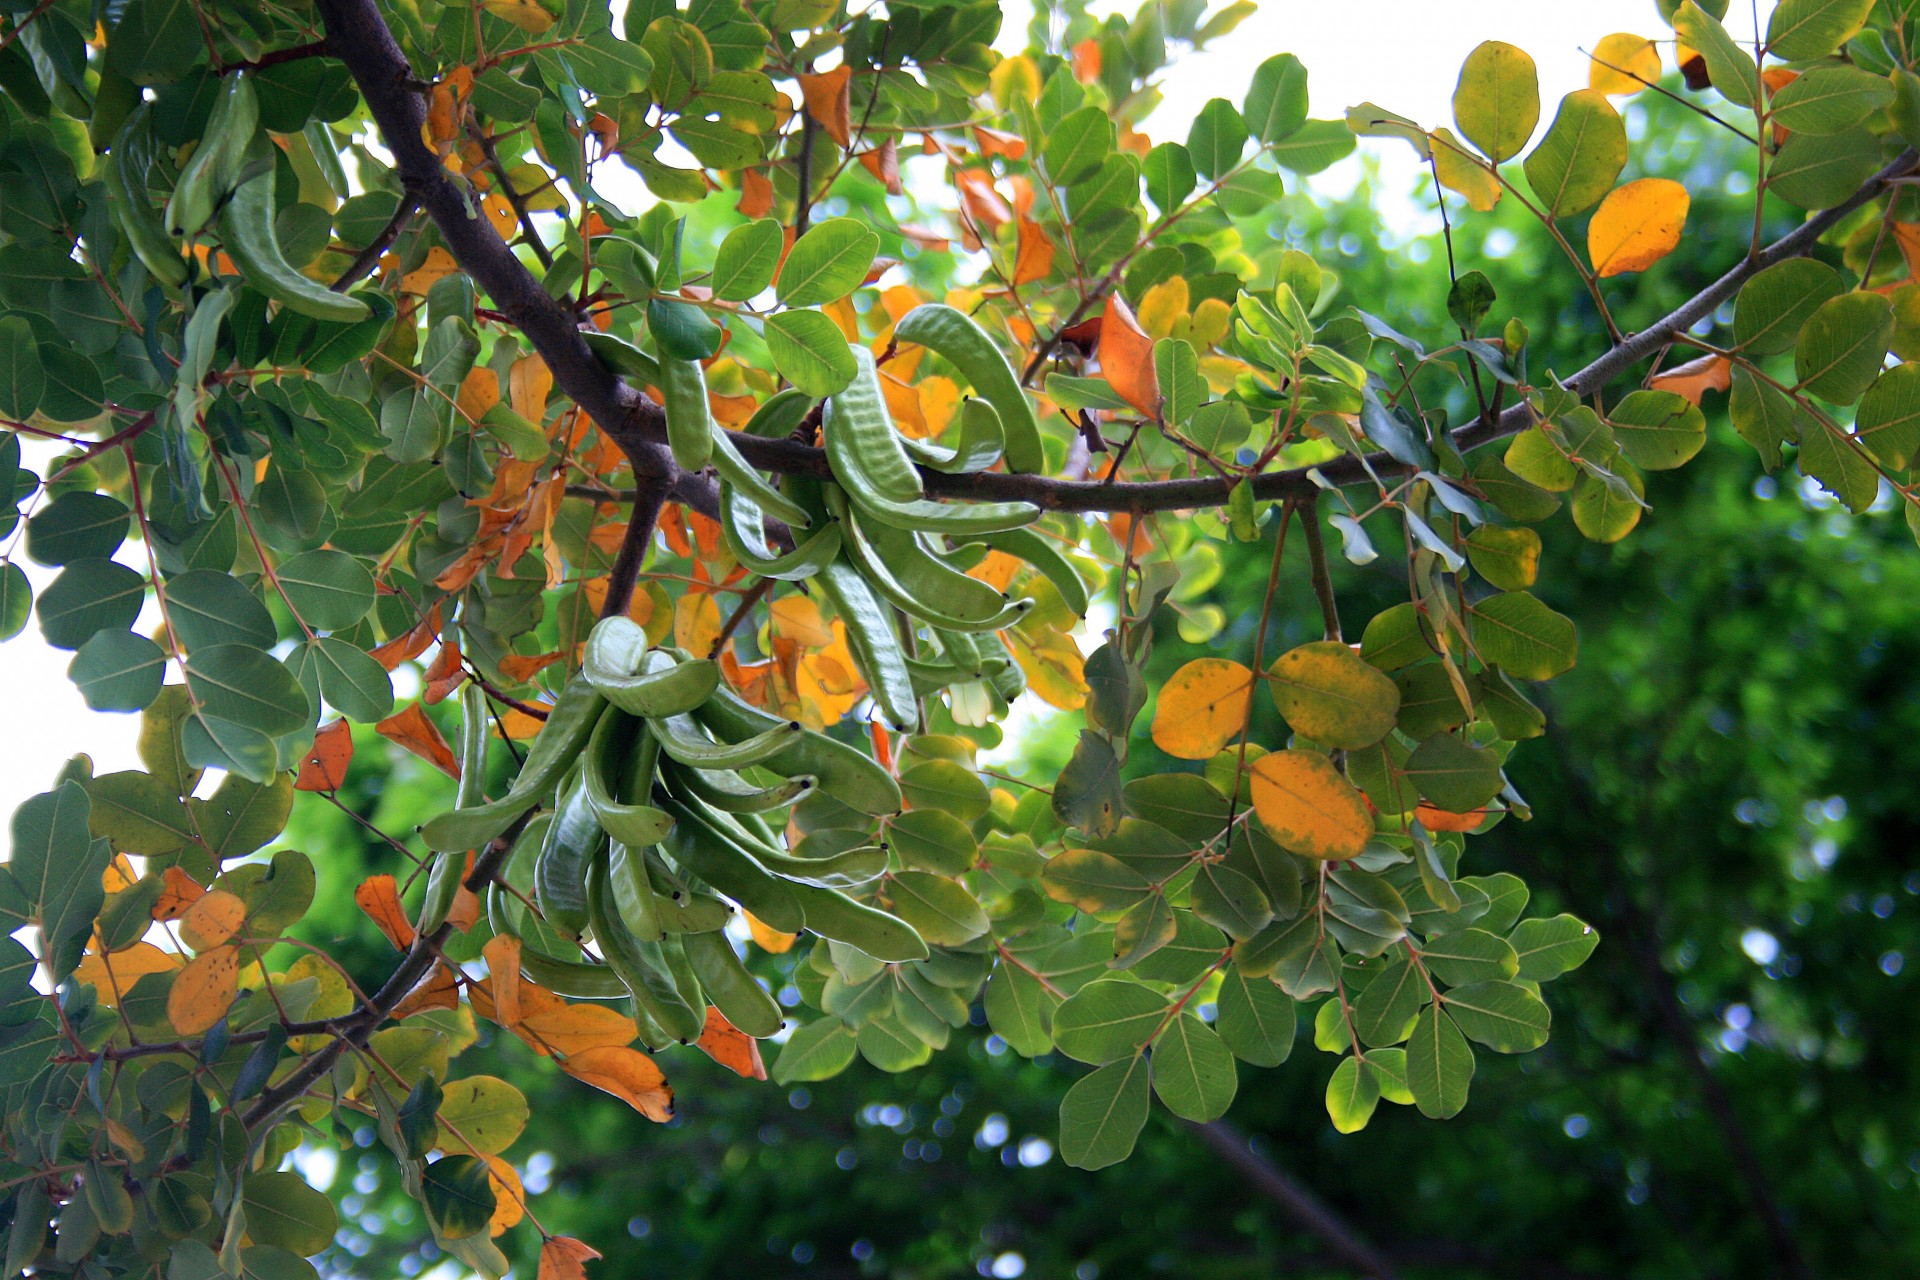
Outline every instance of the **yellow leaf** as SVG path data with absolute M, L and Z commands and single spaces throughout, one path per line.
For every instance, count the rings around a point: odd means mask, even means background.
M 1191 661 L 1177 670 L 1161 689 L 1152 725 L 1152 740 L 1163 751 L 1179 759 L 1208 760 L 1234 740 L 1246 725 L 1254 681 L 1252 670 L 1237 662 L 1210 658 Z
M 1400 706 L 1400 693 L 1393 680 L 1354 653 L 1347 645 L 1332 640 L 1301 645 L 1277 658 L 1268 671 L 1275 703 L 1292 730 L 1331 748 L 1360 749 L 1379 741 L 1393 729 Z
M 580 1240 L 571 1237 L 555 1236 L 544 1241 L 541 1248 L 536 1280 L 586 1280 L 585 1262 L 598 1259 L 603 1255 Z
M 1285 848 L 1303 855 L 1326 860 L 1353 859 L 1363 851 L 1375 827 L 1363 798 L 1323 755 L 1306 750 L 1283 750 L 1264 755 L 1252 765 L 1251 793 L 1256 815 L 1274 838 Z
M 1084 707 L 1088 688 L 1084 676 L 1084 660 L 1071 636 L 1055 628 L 1039 628 L 1037 636 L 1025 630 L 1010 630 L 1003 635 L 1029 682 L 1029 691 L 1058 709 L 1072 711 Z
M 238 993 L 239 951 L 233 946 L 222 946 L 196 957 L 176 976 L 168 995 L 168 1019 L 176 1031 L 183 1036 L 196 1035 L 214 1026 L 225 1014 Z
M 700 658 L 709 655 L 717 643 L 723 623 L 718 606 L 712 594 L 705 592 L 691 592 L 675 602 L 674 617 L 674 633 L 676 645 Z
M 957 386 L 950 378 L 933 374 L 915 385 L 921 402 L 921 411 L 930 438 L 938 437 L 949 425 L 961 402 L 961 396 Z
M 215 889 L 203 895 L 181 916 L 178 927 L 181 941 L 195 953 L 209 950 L 225 942 L 238 930 L 246 915 L 246 906 L 239 897 L 225 890 Z
M 522 1019 L 508 1028 L 542 1055 L 577 1053 L 600 1047 L 626 1046 L 638 1035 L 635 1023 L 609 1006 L 590 1003 L 570 1004 L 546 989 L 523 979 L 519 986 Z M 487 983 L 469 987 L 469 999 L 478 1015 L 500 1022 Z
M 516 359 L 509 369 L 509 393 L 511 406 L 515 413 L 538 425 L 544 421 L 547 401 L 554 384 L 553 376 L 541 357 L 532 354 Z
M 1227 334 L 1231 318 L 1231 306 L 1220 298 L 1210 298 L 1203 301 L 1194 309 L 1189 332 L 1190 339 L 1201 349 L 1218 346 Z
M 1496 206 L 1503 192 L 1500 184 L 1488 167 L 1462 145 L 1449 130 L 1442 128 L 1432 132 L 1432 153 L 1435 170 L 1440 185 L 1463 196 L 1472 210 L 1488 213 Z
M 646 1054 L 628 1047 L 602 1047 L 568 1055 L 560 1064 L 567 1073 L 626 1102 L 649 1119 L 663 1124 L 673 1118 L 673 1094 L 657 1064 Z
M 745 1078 L 765 1081 L 767 1073 L 755 1040 L 733 1026 L 715 1006 L 709 1006 L 703 1031 L 697 1042 L 698 1046 L 717 1062 Z
M 1037 99 L 1041 89 L 1040 71 L 1034 61 L 1023 54 L 1002 59 L 989 74 L 990 87 L 995 103 L 1003 109 L 1009 108 L 1015 99 L 1024 99 L 1031 101 Z
M 824 647 L 833 643 L 834 633 L 822 616 L 815 601 L 806 595 L 792 594 L 775 599 L 769 607 L 774 634 L 808 648 Z
M 140 978 L 149 974 L 170 972 L 180 966 L 180 958 L 162 950 L 153 944 L 142 941 L 123 951 L 107 955 L 90 952 L 82 959 L 74 974 L 75 980 L 95 986 L 99 1004 L 109 1008 L 117 1006 L 120 996 L 129 990 Z
M 555 22 L 555 16 L 533 0 L 482 0 L 483 6 L 487 12 L 506 21 L 531 35 L 537 36 L 546 32 Z
M 477 421 L 502 400 L 499 379 L 494 370 L 482 365 L 472 369 L 463 380 L 457 396 L 458 407 L 468 419 Z
M 1610 95 L 1626 95 L 1635 93 L 1660 79 L 1661 62 L 1657 47 L 1653 41 L 1630 33 L 1613 33 L 1602 38 L 1593 49 L 1589 74 L 1589 88 Z
M 783 954 L 790 950 L 798 938 L 798 934 L 784 933 L 772 928 L 750 913 L 746 913 L 750 934 L 755 943 L 770 954 Z
M 1596 273 L 1602 278 L 1646 269 L 1677 248 L 1691 202 L 1684 186 L 1667 178 L 1641 178 L 1610 191 L 1595 212 L 1588 228 L 1588 251 Z
M 520 1179 L 512 1165 L 500 1156 L 488 1154 L 481 1156 L 488 1166 L 489 1179 L 495 1198 L 495 1208 L 489 1222 L 489 1236 L 498 1237 L 525 1217 L 525 1191 Z
M 421 266 L 404 276 L 401 282 L 401 289 L 405 292 L 424 295 L 436 281 L 460 269 L 456 261 L 445 248 L 435 247 L 429 250 Z
M 521 944 L 519 939 L 506 934 L 497 934 L 482 947 L 482 955 L 488 966 L 488 988 L 494 1002 L 497 1020 L 510 1027 L 522 1021 L 521 988 Z
M 1190 312 L 1190 286 L 1183 276 L 1175 275 L 1154 285 L 1143 295 L 1138 315 L 1139 326 L 1155 340 L 1173 336 L 1176 324 L 1187 319 Z

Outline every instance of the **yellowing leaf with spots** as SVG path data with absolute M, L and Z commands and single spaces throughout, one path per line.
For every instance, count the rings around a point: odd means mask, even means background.
M 1280 845 L 1305 856 L 1331 861 L 1352 859 L 1362 853 L 1375 827 L 1364 799 L 1324 755 L 1304 750 L 1285 750 L 1264 755 L 1252 765 L 1251 793 L 1256 816 Z
M 555 23 L 555 16 L 533 0 L 482 0 L 483 7 L 489 13 L 508 22 L 531 35 L 542 35 Z
M 246 915 L 246 906 L 239 897 L 225 890 L 215 889 L 203 895 L 181 916 L 178 926 L 181 941 L 194 952 L 204 952 L 225 942 L 237 931 Z
M 1677 248 L 1691 202 L 1683 185 L 1665 178 L 1641 178 L 1610 191 L 1595 212 L 1588 228 L 1589 257 L 1597 274 L 1602 278 L 1644 270 Z
M 1294 731 L 1327 746 L 1356 750 L 1379 741 L 1394 727 L 1401 696 L 1393 680 L 1358 656 L 1349 646 L 1332 640 L 1300 645 L 1277 658 L 1267 672 L 1276 706 Z
M 1604 37 L 1595 45 L 1590 57 L 1589 88 L 1613 96 L 1633 94 L 1660 79 L 1661 62 L 1657 47 L 1653 41 L 1630 33 L 1613 33 Z
M 1176 671 L 1161 690 L 1152 726 L 1152 740 L 1163 752 L 1181 759 L 1206 760 L 1223 750 L 1246 726 L 1254 682 L 1252 670 L 1238 662 L 1210 658 L 1191 661 Z
M 625 1047 L 603 1047 L 569 1055 L 560 1064 L 567 1073 L 626 1102 L 649 1119 L 663 1124 L 673 1117 L 673 1095 L 663 1073 L 651 1057 L 637 1050 Z
M 206 1031 L 220 1021 L 234 1001 L 238 988 L 239 951 L 233 946 L 222 946 L 196 957 L 176 977 L 169 991 L 167 1010 L 169 1022 L 182 1036 L 194 1036 Z
M 142 941 L 123 951 L 105 955 L 90 952 L 81 961 L 73 975 L 74 980 L 94 985 L 100 1005 L 115 1008 L 121 995 L 130 990 L 140 978 L 152 973 L 170 972 L 180 967 L 181 957 L 166 952 L 151 943 Z
M 715 648 L 723 623 L 717 603 L 711 593 L 690 593 L 676 601 L 674 613 L 674 633 L 676 645 L 697 656 L 708 656 Z

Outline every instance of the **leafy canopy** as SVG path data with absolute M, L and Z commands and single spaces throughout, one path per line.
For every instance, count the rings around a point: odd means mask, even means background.
M 1856 513 L 1891 492 L 1914 521 L 1911 355 L 1916 347 L 1908 141 L 1920 128 L 1905 9 L 1845 0 L 1782 3 L 1755 57 L 1693 0 L 1672 12 L 1690 92 L 1754 146 L 1756 190 L 1809 216 L 1659 323 L 1623 334 L 1608 297 L 1683 244 L 1690 195 L 1673 177 L 1636 176 L 1617 103 L 1658 74 L 1653 42 L 1617 35 L 1546 125 L 1529 56 L 1489 42 L 1463 66 L 1451 130 L 1362 103 L 1337 120 L 1309 116 L 1306 70 L 1288 54 L 1263 62 L 1243 97 L 1209 101 L 1182 143 L 1141 131 L 1173 52 L 1225 36 L 1251 7 L 1153 6 L 999 57 L 991 2 L 859 12 L 781 1 L 608 9 L 517 0 L 388 9 L 366 0 L 228 13 L 134 0 L 104 24 L 64 0 L 19 11 L 2 42 L 0 484 L 10 499 L 0 625 L 65 649 L 90 706 L 142 715 L 141 769 L 97 776 L 81 757 L 15 815 L 0 908 L 39 939 L 8 964 L 0 1019 L 9 1267 L 303 1273 L 334 1233 L 333 1204 L 281 1166 L 292 1148 L 373 1122 L 440 1246 L 487 1275 L 507 1268 L 494 1238 L 528 1220 L 548 1278 L 578 1275 L 592 1248 L 541 1229 L 506 1153 L 531 1117 L 513 1084 L 456 1067 L 482 1018 L 653 1120 L 672 1117 L 671 1054 L 692 1043 L 744 1077 L 818 1081 L 859 1058 L 890 1072 L 922 1065 L 979 1006 L 1012 1049 L 1086 1065 L 1061 1105 L 1060 1151 L 1085 1169 L 1124 1159 L 1154 1106 L 1198 1122 L 1227 1111 L 1244 1063 L 1278 1065 L 1310 1021 L 1336 1129 L 1361 1129 L 1383 1100 L 1447 1118 L 1467 1106 L 1477 1055 L 1538 1049 L 1552 1022 L 1541 986 L 1585 961 L 1599 937 L 1572 915 L 1526 917 L 1525 885 L 1463 868 L 1467 837 L 1529 814 L 1502 766 L 1545 722 L 1525 691 L 1578 661 L 1574 625 L 1534 595 L 1543 526 L 1566 504 L 1578 535 L 1617 542 L 1642 519 L 1646 473 L 1687 463 L 1721 405 L 1770 467 L 1793 463 Z M 1344 157 L 1358 132 L 1410 143 L 1471 217 L 1510 199 L 1543 222 L 1593 301 L 1593 358 L 1572 373 L 1530 367 L 1527 326 L 1473 270 L 1453 279 L 1447 333 L 1402 335 L 1261 218 L 1286 181 Z M 392 859 L 352 897 L 399 958 L 373 991 L 298 934 L 326 865 L 278 841 L 294 805 L 335 800 L 355 755 L 387 742 L 458 783 L 421 830 L 378 832 Z M 1205 597 L 1229 544 L 1273 544 L 1252 638 L 1146 685 L 1156 630 L 1205 644 L 1228 622 Z M 1046 787 L 979 766 L 1020 697 L 1083 718 L 1073 758 Z M 1393 559 L 1408 592 L 1347 642 L 1323 524 L 1355 566 Z M 1267 636 L 1288 538 L 1303 542 L 1324 638 L 1276 653 Z M 1145 738 L 1188 769 L 1148 774 L 1128 759 Z M 906 185 L 901 150 L 919 147 L 943 180 Z M 14 553 L 59 571 L 36 597 Z

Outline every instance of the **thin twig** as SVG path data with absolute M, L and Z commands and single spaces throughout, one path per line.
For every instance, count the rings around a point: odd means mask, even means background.
M 717 659 L 725 649 L 731 638 L 754 608 L 770 592 L 775 580 L 771 578 L 763 578 L 749 591 L 743 595 L 717 635 L 709 656 Z
M 660 512 L 668 494 L 670 484 L 660 477 L 640 483 L 620 548 L 608 579 L 608 590 L 601 612 L 602 619 L 624 615 L 629 608 Z
M 390 221 L 367 246 L 362 249 L 342 275 L 328 287 L 335 292 L 344 292 L 372 273 L 418 211 L 418 200 L 410 195 L 403 198 Z

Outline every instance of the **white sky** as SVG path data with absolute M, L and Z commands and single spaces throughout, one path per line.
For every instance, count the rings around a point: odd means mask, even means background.
M 1615 30 L 1657 37 L 1665 32 L 1652 0 L 1344 0 L 1339 3 L 1269 0 L 1217 48 L 1186 60 L 1166 79 L 1166 101 L 1146 127 L 1150 136 L 1179 139 L 1208 97 L 1225 96 L 1238 102 L 1254 66 L 1274 53 L 1294 52 L 1308 67 L 1313 115 L 1338 118 L 1349 105 L 1368 100 L 1432 126 L 1450 123 L 1449 101 L 1461 60 L 1482 39 L 1500 39 L 1529 51 L 1539 66 L 1545 125 L 1560 95 L 1586 85 L 1587 63 L 1579 51 Z M 90 713 L 65 675 L 71 654 L 46 647 L 32 622 L 25 632 L 0 648 L 5 731 L 0 733 L 0 816 L 50 783 L 61 762 L 77 751 L 90 752 L 100 773 L 139 765 L 133 746 L 138 717 Z M 1411 181 L 1416 172 L 1409 147 L 1396 142 L 1363 138 L 1361 145 L 1386 159 L 1388 180 Z M 1028 9 L 1020 0 L 1009 0 L 1002 47 L 1015 48 L 1023 40 Z M 39 590 L 53 575 L 21 557 L 17 558 Z M 1737 38 L 1751 36 L 1750 23 L 1735 15 L 1728 25 Z M 1382 212 L 1411 209 L 1401 201 L 1387 201 Z M 1773 5 L 1765 0 L 1757 6 L 1762 22 Z M 121 558 L 138 564 L 138 553 L 123 551 Z M 29 447 L 29 458 L 45 458 L 45 451 Z

